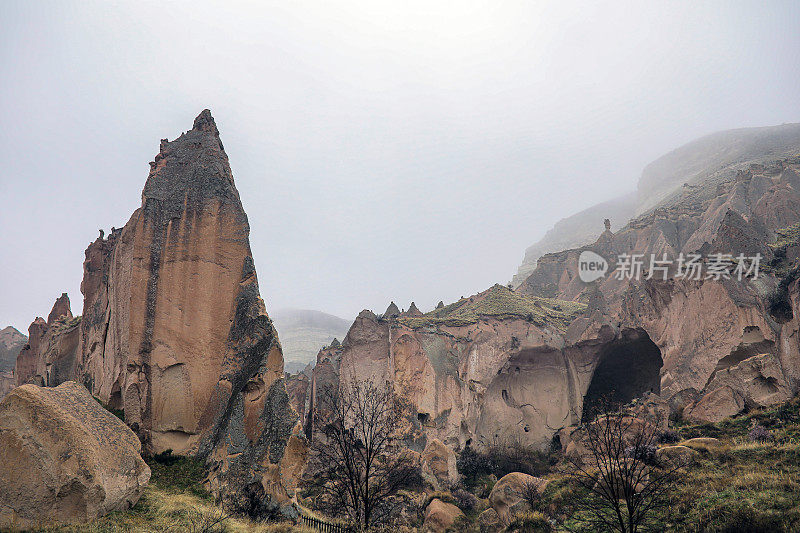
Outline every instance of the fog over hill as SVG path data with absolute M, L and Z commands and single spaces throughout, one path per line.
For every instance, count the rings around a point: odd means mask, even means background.
M 24 347 L 28 340 L 27 336 L 21 333 L 11 325 L 0 330 L 0 372 L 9 371 L 13 370 L 16 358 L 22 348 Z
M 347 333 L 350 325 L 349 321 L 339 317 L 315 310 L 285 308 L 271 313 L 271 317 L 277 330 L 283 350 L 285 371 L 294 373 L 301 371 L 307 364 L 315 361 L 317 354 L 322 347 L 330 344 L 335 337 L 341 341 Z
M 545 254 L 585 245 L 595 241 L 604 229 L 603 222 L 606 218 L 610 219 L 614 231 L 626 225 L 630 218 L 639 215 L 680 194 L 685 184 L 694 185 L 716 177 L 733 169 L 744 169 L 751 163 L 768 159 L 779 159 L 796 154 L 800 149 L 800 123 L 772 126 L 734 129 L 719 132 L 702 137 L 677 148 L 648 164 L 644 169 L 638 184 L 637 191 L 596 205 L 560 220 L 545 235 L 542 239 L 526 249 L 524 259 L 512 281 L 517 288 L 533 271 L 539 258 Z

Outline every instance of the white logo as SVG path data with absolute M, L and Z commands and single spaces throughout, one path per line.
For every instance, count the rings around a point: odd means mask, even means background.
M 592 251 L 586 250 L 580 253 L 578 261 L 578 269 L 579 277 L 583 282 L 590 283 L 603 277 L 608 270 L 609 265 L 605 258 Z

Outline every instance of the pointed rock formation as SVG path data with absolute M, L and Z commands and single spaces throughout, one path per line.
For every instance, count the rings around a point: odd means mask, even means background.
M 93 242 L 86 251 L 83 286 L 85 318 L 81 332 L 84 353 L 83 374 L 93 394 L 114 408 L 124 409 L 126 422 L 136 431 L 149 454 L 171 449 L 178 454 L 195 454 L 208 459 L 212 467 L 208 480 L 212 491 L 233 506 L 245 486 L 250 494 L 282 506 L 294 496 L 294 481 L 305 454 L 296 413 L 291 409 L 284 384 L 282 351 L 275 330 L 261 299 L 249 242 L 249 226 L 214 119 L 206 109 L 195 119 L 193 128 L 172 142 L 162 140 L 142 193 L 142 204 L 123 228 Z
M 386 310 L 383 316 L 385 318 L 396 318 L 401 314 L 400 310 L 394 302 L 392 301 Z
M 63 317 L 67 320 L 73 318 L 70 306 L 70 301 L 67 293 L 63 293 L 56 301 L 49 315 L 48 314 L 47 324 L 50 325 L 54 324 L 57 320 Z
M 73 317 L 68 296 L 64 292 L 55 302 L 46 322 L 43 318 L 37 317 L 29 327 L 29 335 L 28 342 L 19 353 L 16 359 L 14 374 L 15 386 L 30 383 L 38 385 L 55 387 L 66 381 L 76 379 L 81 358 L 80 341 L 80 327 L 81 317 Z
M 405 316 L 412 317 L 419 317 L 423 316 L 423 313 L 419 310 L 414 302 L 412 302 L 408 310 L 407 312 L 406 310 Z

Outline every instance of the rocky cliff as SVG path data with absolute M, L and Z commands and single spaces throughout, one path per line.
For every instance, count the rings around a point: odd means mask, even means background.
M 30 383 L 45 386 L 56 386 L 77 376 L 81 357 L 80 348 L 80 330 L 81 316 L 73 317 L 68 296 L 65 292 L 56 301 L 46 321 L 38 316 L 29 327 L 28 342 L 19 353 L 16 359 L 14 372 L 15 386 Z
M 404 313 L 389 319 L 364 310 L 355 321 L 342 344 L 321 351 L 313 373 L 306 422 L 307 433 L 312 436 L 317 423 L 314 405 L 318 391 L 353 378 L 392 382 L 395 391 L 410 402 L 414 412 L 410 421 L 409 446 L 421 452 L 430 439 L 438 439 L 456 450 L 468 445 L 481 449 L 496 443 L 521 443 L 545 449 L 558 430 L 577 424 L 611 380 L 618 386 L 618 402 L 628 401 L 646 392 L 658 392 L 661 358 L 658 350 L 640 329 L 615 327 L 598 318 L 594 308 L 580 303 L 526 296 L 497 285 L 488 290 L 417 317 Z
M 658 347 L 664 361 L 661 377 L 662 394 L 675 409 L 696 420 L 714 421 L 747 408 L 782 401 L 796 392 L 800 376 L 800 357 L 797 342 L 797 296 L 798 224 L 800 220 L 800 158 L 796 157 L 752 164 L 745 170 L 731 170 L 697 185 L 684 187 L 680 195 L 635 219 L 618 233 L 606 232 L 592 245 L 541 257 L 537 269 L 519 289 L 524 294 L 584 301 L 599 290 L 607 320 L 628 328 L 641 328 Z M 728 276 L 709 277 L 706 269 L 699 279 L 689 279 L 676 271 L 680 255 L 698 254 L 704 258 L 702 268 L 708 269 L 716 253 L 763 257 L 758 278 L 737 279 L 734 262 L 727 265 Z M 641 277 L 619 279 L 619 274 L 608 275 L 589 286 L 578 277 L 578 257 L 583 250 L 591 250 L 607 258 L 613 272 L 621 254 L 640 254 L 644 260 Z M 666 274 L 656 268 L 649 277 L 650 255 L 672 263 Z
M 53 386 L 72 378 L 84 383 L 93 395 L 112 408 L 124 410 L 125 422 L 139 435 L 146 453 L 158 453 L 169 449 L 178 454 L 193 454 L 207 459 L 210 466 L 209 487 L 233 508 L 254 495 L 289 512 L 296 479 L 304 462 L 305 447 L 296 413 L 290 408 L 284 382 L 282 349 L 261 297 L 249 243 L 249 226 L 216 125 L 208 109 L 196 118 L 192 128 L 173 141 L 162 140 L 142 193 L 142 203 L 123 228 L 99 236 L 86 250 L 81 290 L 84 296 L 83 320 L 72 319 L 66 294 L 56 304 L 47 322 L 39 318 L 31 325 L 29 346 L 16 358 L 17 383 L 32 382 Z
M 522 263 L 512 281 L 514 287 L 519 287 L 536 268 L 538 259 L 546 254 L 591 244 L 600 236 L 603 219 L 610 219 L 615 229 L 627 224 L 632 217 L 643 214 L 666 200 L 681 196 L 685 184 L 693 186 L 709 181 L 719 180 L 737 170 L 746 169 L 751 163 L 788 157 L 800 153 L 800 124 L 784 124 L 779 126 L 737 129 L 714 133 L 686 144 L 657 159 L 645 167 L 639 180 L 636 192 L 591 207 L 556 223 L 541 240 L 527 249 Z
M 516 292 L 500 286 L 416 317 L 392 307 L 379 317 L 366 310 L 357 317 L 342 345 L 321 350 L 304 404 L 307 435 L 313 437 L 316 425 L 315 398 L 323 386 L 336 386 L 351 376 L 392 382 L 396 392 L 409 401 L 415 413 L 408 444 L 419 451 L 434 437 L 457 449 L 469 445 L 479 448 L 498 442 L 518 442 L 542 448 L 580 422 L 590 418 L 601 397 L 624 403 L 651 392 L 666 398 L 672 411 L 697 421 L 717 421 L 746 409 L 783 401 L 796 393 L 800 384 L 800 348 L 797 341 L 800 294 L 800 157 L 765 159 L 748 164 L 746 169 L 731 168 L 697 184 L 681 187 L 681 193 L 635 219 L 617 232 L 598 226 L 599 237 L 590 245 L 542 256 L 537 267 Z M 727 276 L 687 279 L 675 270 L 680 256 L 696 253 L 704 258 L 702 268 L 708 269 L 714 253 L 762 255 L 760 273 L 736 277 L 735 262 L 726 261 Z M 620 279 L 614 272 L 619 254 L 637 254 L 674 262 L 662 281 L 659 270 L 644 265 L 639 276 Z M 609 259 L 609 272 L 595 283 L 583 283 L 578 274 L 578 256 L 588 249 Z

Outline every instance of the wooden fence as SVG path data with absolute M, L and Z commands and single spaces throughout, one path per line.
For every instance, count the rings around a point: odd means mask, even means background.
M 328 522 L 312 517 L 306 516 L 301 513 L 300 516 L 301 523 L 305 526 L 316 530 L 322 533 L 354 533 L 355 529 L 351 527 Z

